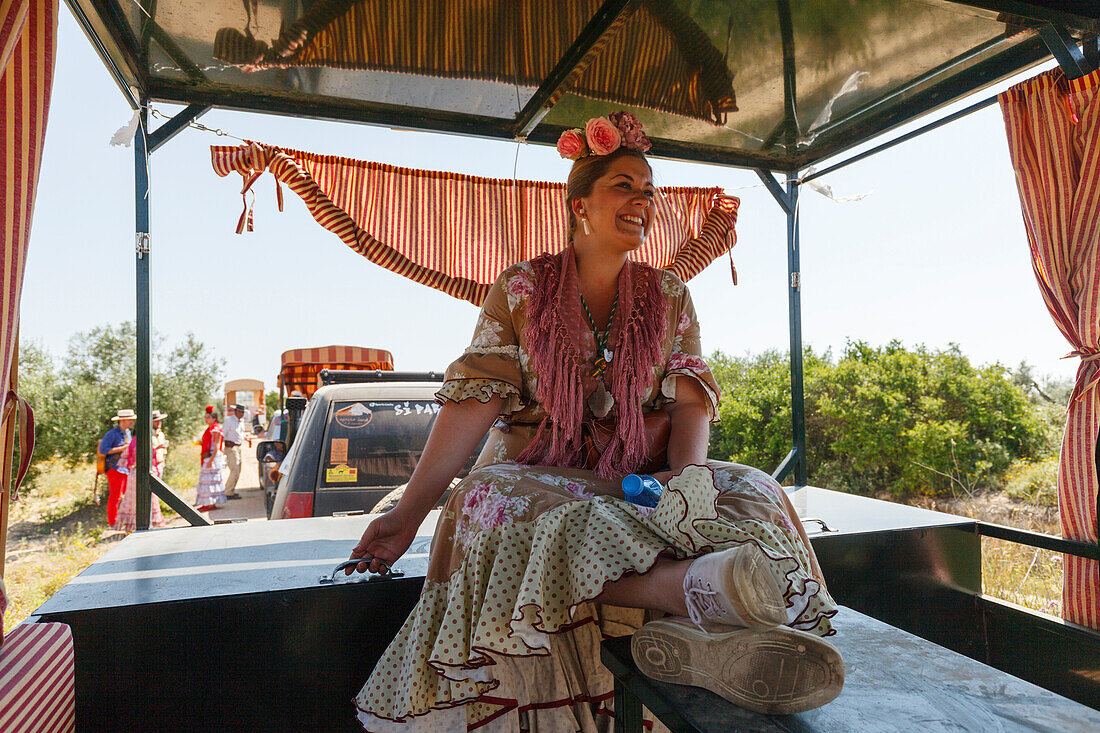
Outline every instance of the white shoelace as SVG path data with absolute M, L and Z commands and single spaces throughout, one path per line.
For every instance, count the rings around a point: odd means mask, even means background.
M 685 604 L 687 608 L 689 618 L 700 630 L 707 631 L 702 622 L 708 618 L 715 620 L 722 615 L 724 610 L 717 598 L 718 592 L 708 588 L 696 587 L 691 581 L 690 573 L 685 579 Z

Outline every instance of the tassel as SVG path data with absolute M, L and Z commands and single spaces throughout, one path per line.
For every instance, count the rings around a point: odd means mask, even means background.
M 241 192 L 244 204 L 244 208 L 238 222 L 236 233 L 241 235 L 244 231 L 253 232 L 253 208 L 255 199 L 255 195 L 251 188 L 255 182 L 264 173 L 263 168 L 246 176 L 242 173 L 243 184 Z M 252 195 L 252 202 L 249 201 L 248 196 L 251 191 Z

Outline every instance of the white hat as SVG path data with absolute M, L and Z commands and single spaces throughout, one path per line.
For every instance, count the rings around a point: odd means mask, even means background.
M 129 420 L 136 420 L 136 414 L 134 410 L 130 409 L 120 409 L 116 415 L 112 417 L 112 421 Z

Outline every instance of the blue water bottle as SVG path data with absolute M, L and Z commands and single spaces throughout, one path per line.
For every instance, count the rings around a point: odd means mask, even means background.
M 651 508 L 656 507 L 664 488 L 659 481 L 652 476 L 631 474 L 624 477 L 622 481 L 622 488 L 628 501 L 637 505 Z

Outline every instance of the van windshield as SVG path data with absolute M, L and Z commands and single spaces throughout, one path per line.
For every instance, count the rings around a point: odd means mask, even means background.
M 441 407 L 431 400 L 388 401 L 334 401 L 327 428 L 323 452 L 323 463 L 320 486 L 327 488 L 343 488 L 399 485 L 408 481 L 423 451 L 426 440 Z

